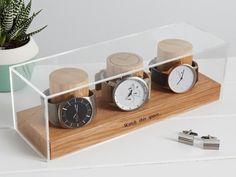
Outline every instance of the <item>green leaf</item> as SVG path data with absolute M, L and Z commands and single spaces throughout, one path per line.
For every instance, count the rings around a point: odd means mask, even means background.
M 13 8 L 14 6 L 13 11 L 13 18 L 16 18 L 19 13 L 21 9 L 24 4 L 24 1 L 22 0 L 12 0 L 13 2 Z
M 5 0 L 0 0 L 0 15 L 3 9 L 5 4 Z
M 40 32 L 46 28 L 47 26 L 46 24 L 45 26 L 37 30 L 30 33 L 26 34 L 23 36 L 19 36 L 18 40 L 23 41 L 27 40 L 28 39 L 32 36 Z
M 0 10 L 2 7 L 2 9 L 8 5 L 9 3 L 9 1 L 7 0 L 0 0 Z
M 0 8 L 4 8 L 3 7 L 5 1 L 4 0 L 0 0 Z
M 34 14 L 28 19 L 24 25 L 24 28 L 23 33 L 25 33 L 31 24 L 33 20 L 42 10 L 40 10 L 36 13 L 32 13 Z
M 30 37 L 40 32 L 45 29 L 48 25 L 45 25 L 45 26 L 37 30 L 27 34 L 26 36 Z
M 2 13 L 3 18 L 2 21 L 2 27 L 5 32 L 6 32 L 10 31 L 13 25 L 13 19 L 14 21 L 13 14 L 13 5 L 12 0 L 5 9 L 4 7 L 4 9 Z
M 22 14 L 21 14 L 23 19 L 27 19 L 29 16 L 31 8 L 32 2 L 32 0 L 30 0 L 30 1 L 25 8 L 25 9 Z
M 8 5 L 11 1 L 12 0 L 5 0 L 6 5 Z
M 14 30 L 9 34 L 10 38 L 10 40 L 14 40 L 20 36 L 24 35 L 30 25 L 35 17 L 41 12 L 41 10 L 39 11 L 36 13 L 35 13 L 28 19 L 24 22 L 23 22 L 19 28 L 17 28 Z
M 31 16 L 30 15 L 32 1 L 30 0 L 28 4 L 26 5 L 25 6 L 24 0 L 0 0 L 0 47 L 9 47 L 20 46 L 20 45 L 25 43 L 30 37 L 38 33 L 48 26 L 45 26 L 39 29 L 28 34 L 26 33 L 29 27 L 34 19 L 41 11 L 41 9 L 39 12 L 35 13 Z
M 12 30 L 17 30 L 21 25 L 22 23 L 26 21 L 29 17 L 30 12 L 31 8 L 32 1 L 30 0 L 30 1 L 25 8 L 24 5 L 22 6 L 16 19 L 15 26 L 14 24 L 14 29 Z

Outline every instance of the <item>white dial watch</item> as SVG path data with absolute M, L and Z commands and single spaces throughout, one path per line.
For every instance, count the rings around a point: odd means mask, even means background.
M 104 99 L 110 104 L 117 107 L 122 110 L 125 111 L 132 111 L 141 107 L 147 102 L 150 97 L 150 93 L 151 83 L 150 76 L 149 74 L 144 72 L 144 77 L 142 78 L 135 76 L 130 75 L 117 79 L 105 82 L 102 85 L 102 94 Z
M 194 61 L 193 60 L 192 66 L 187 64 L 183 64 L 175 66 L 174 66 L 167 72 L 163 72 L 159 71 L 156 67 L 152 68 L 151 67 L 152 76 L 152 80 L 158 84 L 159 85 L 163 87 L 169 88 L 171 90 L 176 93 L 184 93 L 188 91 L 192 88 L 193 88 L 196 83 L 198 80 L 198 64 Z

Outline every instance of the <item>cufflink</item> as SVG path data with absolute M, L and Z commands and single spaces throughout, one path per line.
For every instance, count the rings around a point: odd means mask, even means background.
M 191 130 L 185 130 L 181 132 L 180 131 L 178 138 L 178 142 L 190 145 L 193 145 L 194 141 L 194 137 L 199 135 Z
M 216 137 L 214 137 L 209 135 L 207 136 L 202 136 L 201 138 L 203 142 L 203 149 L 215 150 L 219 150 L 220 142 L 220 140 Z

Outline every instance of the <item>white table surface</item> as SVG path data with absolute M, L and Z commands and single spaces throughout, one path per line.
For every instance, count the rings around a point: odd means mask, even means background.
M 151 176 L 157 176 L 158 174 L 164 176 L 201 176 L 214 176 L 236 176 L 236 171 L 235 167 L 236 161 L 236 112 L 234 102 L 236 98 L 235 89 L 236 91 L 236 58 L 230 58 L 228 64 L 225 83 L 225 87 L 221 101 L 216 102 L 195 110 L 152 125 L 131 133 L 127 135 L 87 149 L 49 162 L 43 162 L 31 148 L 22 140 L 19 137 L 14 130 L 8 128 L 11 124 L 11 107 L 9 94 L 0 93 L 0 110 L 1 114 L 0 119 L 0 150 L 0 176 L 52 176 L 50 175 L 64 176 L 142 176 L 146 175 Z M 219 151 L 206 151 L 201 149 L 199 139 L 195 147 L 187 146 L 176 142 L 177 132 L 189 128 L 195 130 L 204 135 L 209 133 L 213 135 L 218 136 L 221 140 L 221 147 Z

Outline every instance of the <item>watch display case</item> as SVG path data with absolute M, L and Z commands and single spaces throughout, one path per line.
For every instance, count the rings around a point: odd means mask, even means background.
M 227 56 L 227 44 L 221 39 L 189 24 L 183 23 L 178 23 L 152 29 L 92 45 L 72 50 L 51 56 L 30 61 L 10 67 L 14 127 L 18 134 L 36 151 L 47 161 L 94 145 L 172 116 L 191 110 L 220 99 L 223 85 Z M 169 40 L 174 41 L 174 46 Z

